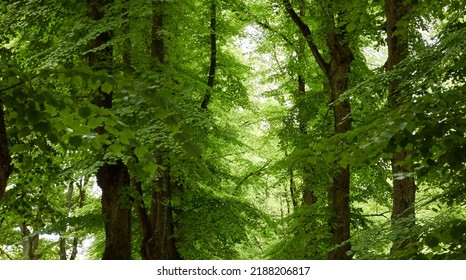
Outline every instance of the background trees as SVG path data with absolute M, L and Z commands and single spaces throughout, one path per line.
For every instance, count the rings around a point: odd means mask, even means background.
M 357 1 L 239 1 L 235 0 L 163 1 L 136 0 L 92 1 L 3 1 L 0 5 L 0 53 L 2 66 L 0 72 L 0 255 L 2 259 L 64 259 L 87 258 L 122 259 L 223 259 L 254 258 L 301 259 L 394 258 L 464 258 L 465 223 L 464 218 L 464 59 L 464 4 L 459 1 L 375 1 L 364 3 Z M 409 189 L 409 200 L 399 191 Z

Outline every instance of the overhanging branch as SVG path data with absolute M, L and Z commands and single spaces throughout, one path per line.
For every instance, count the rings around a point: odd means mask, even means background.
M 293 8 L 289 0 L 283 0 L 284 5 L 285 9 L 300 30 L 306 41 L 317 63 L 322 70 L 327 73 L 329 69 L 329 65 L 323 58 L 314 42 L 312 38 L 312 34 L 308 26 L 303 21 Z

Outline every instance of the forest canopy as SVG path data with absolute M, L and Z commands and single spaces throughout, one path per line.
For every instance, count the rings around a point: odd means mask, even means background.
M 3 0 L 0 9 L 0 260 L 77 259 L 195 260 L 216 259 L 466 259 L 466 61 L 466 4 L 459 0 L 323 0 Z

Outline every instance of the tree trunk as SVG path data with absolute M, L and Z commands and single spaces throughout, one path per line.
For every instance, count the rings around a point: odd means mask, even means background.
M 353 54 L 349 46 L 348 40 L 345 36 L 344 26 L 338 28 L 335 26 L 327 35 L 327 45 L 330 55 L 330 63 L 326 62 L 319 50 L 312 37 L 312 33 L 310 29 L 292 7 L 289 0 L 283 0 L 284 6 L 291 18 L 300 30 L 315 60 L 326 76 L 331 89 L 331 97 L 333 102 L 334 124 L 334 129 L 335 133 L 344 133 L 350 130 L 351 126 L 351 122 L 350 105 L 348 100 L 339 101 L 339 96 L 347 90 L 348 75 L 351 63 L 354 58 Z M 346 253 L 351 247 L 348 241 L 350 237 L 350 206 L 349 201 L 350 179 L 350 168 L 347 166 L 343 168 L 338 167 L 334 176 L 332 184 L 328 192 L 329 204 L 334 216 L 330 223 L 331 231 L 333 238 L 333 245 L 338 247 L 328 253 L 329 259 L 351 259 Z M 329 20 L 335 24 L 333 14 L 329 14 Z M 342 242 L 347 242 L 342 245 Z
M 9 177 L 13 171 L 13 167 L 11 163 L 11 159 L 8 146 L 7 134 L 4 116 L 4 111 L 3 104 L 0 100 L 0 200 L 5 193 L 8 182 Z
M 106 260 L 131 259 L 131 209 L 128 203 L 122 203 L 121 195 L 124 190 L 129 187 L 129 175 L 128 170 L 120 159 L 114 164 L 105 164 L 98 169 L 97 176 L 97 182 L 102 190 L 102 210 L 105 217 L 106 247 L 102 259 Z
M 119 160 L 115 163 L 104 163 L 98 170 L 96 175 L 98 184 L 102 191 L 102 211 L 105 218 L 105 225 L 106 241 L 105 250 L 102 259 L 113 260 L 131 258 L 131 225 L 130 221 L 131 215 L 131 208 L 122 201 L 121 196 L 129 186 L 129 175 L 128 170 L 123 161 Z M 99 51 L 92 52 L 88 55 L 89 65 L 95 70 L 105 69 L 109 65 L 111 65 L 113 52 L 111 46 L 107 46 Z M 104 15 L 103 7 L 113 2 L 109 0 L 87 0 L 89 11 L 89 17 L 96 21 L 102 19 Z M 94 104 L 100 107 L 108 108 L 112 108 L 112 95 L 103 92 L 99 90 L 99 95 L 94 100 Z M 93 48 L 101 46 L 109 42 L 111 38 L 111 34 L 107 31 L 98 35 L 93 44 Z M 106 131 L 104 127 L 100 127 L 96 129 L 97 133 L 102 134 Z
M 208 80 L 207 84 L 208 88 L 201 106 L 202 109 L 206 110 L 210 101 L 213 87 L 215 79 L 216 66 L 217 60 L 217 15 L 216 0 L 211 0 L 210 15 L 211 16 L 210 23 L 210 64 Z
M 414 208 L 416 187 L 414 178 L 411 176 L 406 176 L 406 174 L 412 172 L 412 167 L 404 162 L 409 154 L 409 151 L 404 149 L 393 154 L 392 159 L 393 189 L 393 198 L 392 223 L 394 226 L 397 219 L 412 216 L 413 220 L 401 225 L 406 228 L 412 227 L 415 223 L 414 218 L 415 212 Z M 406 17 L 411 11 L 411 5 L 402 0 L 385 0 L 386 25 L 388 52 L 388 58 L 386 64 L 387 71 L 390 71 L 406 57 L 408 52 L 408 45 L 404 31 L 406 31 L 406 25 L 399 25 L 400 20 L 407 20 Z M 388 98 L 391 108 L 395 110 L 401 103 L 400 98 L 400 94 L 397 89 L 399 81 L 393 80 L 389 82 L 388 89 L 389 93 Z M 407 239 L 400 242 L 394 242 L 391 251 L 392 254 L 401 249 L 405 248 L 411 241 Z M 405 174 L 402 179 L 398 179 L 399 174 Z
M 327 77 L 330 83 L 332 97 L 334 118 L 334 129 L 335 133 L 345 133 L 351 129 L 351 112 L 350 105 L 348 100 L 339 101 L 340 95 L 347 90 L 348 74 L 350 70 L 350 64 L 354 58 L 347 41 L 342 34 L 329 33 L 327 39 L 327 44 L 330 50 L 331 59 Z M 351 249 L 351 245 L 348 241 L 350 237 L 350 205 L 349 201 L 350 189 L 350 168 L 347 166 L 343 168 L 338 166 L 337 172 L 334 176 L 332 184 L 329 191 L 329 203 L 331 208 L 334 212 L 335 218 L 331 226 L 334 246 L 347 242 L 343 245 L 338 247 L 329 253 L 329 259 L 350 259 L 346 252 Z
M 40 259 L 40 255 L 36 254 L 37 249 L 39 245 L 39 235 L 37 234 L 32 234 L 28 227 L 28 225 L 24 222 L 19 225 L 22 234 L 23 240 L 23 258 L 25 259 L 32 260 L 36 260 Z
M 173 183 L 170 174 L 170 162 L 166 155 L 166 152 L 161 151 L 157 151 L 156 156 L 157 164 L 164 167 L 155 181 L 154 191 L 152 193 L 150 216 L 148 215 L 144 205 L 140 205 L 137 209 L 138 217 L 141 228 L 143 232 L 143 241 L 141 247 L 141 255 L 143 259 L 150 260 L 173 260 L 182 259 L 176 247 L 174 236 L 173 210 L 170 204 Z M 163 36 L 159 33 L 163 26 L 164 17 L 162 11 L 163 11 L 161 3 L 157 2 L 155 5 L 152 20 L 152 33 L 151 56 L 157 59 L 160 64 L 165 64 L 165 44 Z M 138 192 L 142 193 L 141 185 L 136 185 Z
M 299 109 L 298 114 L 298 120 L 299 128 L 300 132 L 303 137 L 307 138 L 308 132 L 307 128 L 307 124 L 310 118 L 306 112 L 309 111 L 305 109 L 304 106 L 307 106 L 306 99 L 306 82 L 302 74 L 298 74 L 298 104 Z M 309 176 L 311 174 L 312 166 L 305 166 L 303 169 L 303 188 L 302 201 L 303 205 L 311 205 L 317 202 L 317 198 L 314 192 L 311 187 Z M 297 53 L 298 64 L 304 63 L 305 57 L 304 59 L 305 42 L 302 38 L 299 42 L 299 49 Z M 301 0 L 300 11 L 300 17 L 305 16 L 305 2 Z M 301 142 L 300 147 L 301 149 L 305 149 L 308 145 L 308 141 L 304 142 Z

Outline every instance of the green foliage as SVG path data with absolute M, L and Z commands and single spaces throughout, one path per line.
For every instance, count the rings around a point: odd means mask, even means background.
M 466 228 L 464 213 L 466 172 L 465 28 L 464 3 L 456 0 L 413 1 L 412 15 L 397 24 L 406 26 L 410 55 L 391 72 L 383 72 L 385 42 L 383 1 L 305 1 L 290 1 L 312 31 L 312 39 L 328 62 L 327 34 L 334 31 L 348 41 L 355 56 L 349 76 L 349 88 L 336 103 L 348 98 L 352 109 L 353 129 L 347 133 L 334 135 L 328 81 L 284 10 L 282 1 L 217 1 L 217 66 L 214 87 L 207 87 L 210 59 L 210 0 L 163 1 L 162 8 L 147 0 L 115 1 L 102 9 L 105 16 L 98 21 L 89 19 L 85 1 L 38 1 L 2 1 L 0 8 L 0 104 L 4 108 L 9 150 L 14 168 L 5 193 L 0 202 L 0 259 L 23 259 L 24 242 L 39 235 L 40 242 L 33 255 L 42 259 L 57 259 L 63 247 L 70 258 L 74 249 L 87 250 L 80 258 L 100 259 L 105 244 L 100 199 L 94 176 L 99 166 L 121 160 L 129 168 L 132 179 L 141 182 L 143 193 L 131 188 L 126 194 L 134 205 L 150 206 L 156 181 L 165 171 L 180 187 L 166 203 L 173 207 L 176 229 L 174 238 L 183 257 L 187 259 L 325 259 L 331 247 L 327 191 L 335 168 L 351 165 L 352 256 L 359 259 L 463 259 Z M 414 168 L 411 174 L 396 174 L 396 180 L 415 175 L 418 186 L 416 216 L 391 222 L 392 193 L 390 158 L 403 149 L 411 151 L 404 163 Z M 152 16 L 155 9 L 163 9 L 164 24 L 158 35 L 164 38 L 166 63 L 160 64 L 150 53 Z M 143 235 L 134 216 L 132 258 L 139 259 Z M 89 54 L 100 52 L 108 47 L 112 53 L 92 69 L 88 65 Z M 397 100 L 386 101 L 388 81 L 397 81 Z M 110 41 L 97 47 L 92 44 L 104 31 L 112 34 Z M 412 242 L 406 247 L 391 254 L 391 244 L 408 239 Z M 212 95 L 208 110 L 200 109 L 206 92 Z M 101 96 L 111 97 L 111 106 L 98 106 Z M 311 192 L 317 201 L 309 204 L 303 197 Z M 394 109 L 388 110 L 391 101 L 403 104 Z M 305 80 L 305 91 L 297 87 Z M 91 240 L 89 249 L 82 246 Z

